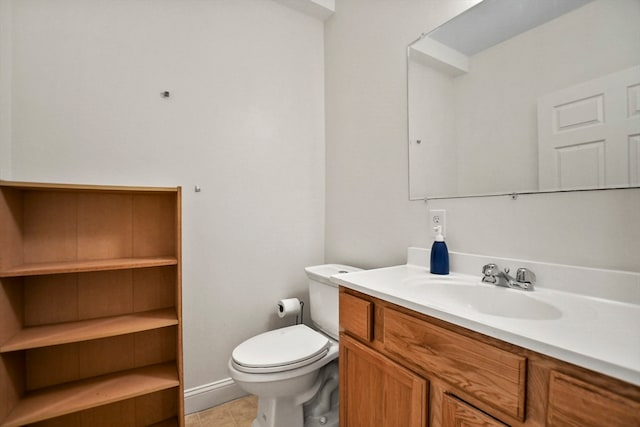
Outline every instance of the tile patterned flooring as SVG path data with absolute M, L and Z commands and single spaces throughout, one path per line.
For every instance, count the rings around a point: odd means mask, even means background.
M 257 396 L 246 396 L 209 409 L 201 412 L 190 414 L 185 417 L 185 427 L 250 427 L 252 422 L 256 415 L 257 409 Z

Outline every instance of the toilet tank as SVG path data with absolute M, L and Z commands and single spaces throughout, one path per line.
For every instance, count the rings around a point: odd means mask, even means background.
M 314 326 L 328 335 L 337 340 L 339 328 L 338 323 L 338 286 L 329 280 L 332 275 L 358 271 L 362 271 L 359 268 L 337 264 L 324 264 L 305 268 L 308 278 L 309 294 L 310 317 Z

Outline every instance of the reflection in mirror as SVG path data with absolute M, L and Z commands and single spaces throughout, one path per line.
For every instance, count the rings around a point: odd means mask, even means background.
M 630 187 L 640 186 L 640 24 L 640 0 L 485 0 L 433 31 L 423 35 L 408 47 L 409 193 L 412 200 L 429 198 Z

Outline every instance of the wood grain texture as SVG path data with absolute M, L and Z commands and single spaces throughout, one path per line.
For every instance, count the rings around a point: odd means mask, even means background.
M 152 426 L 161 427 L 178 426 L 178 421 L 176 417 L 177 388 L 171 388 L 132 399 L 113 403 L 38 422 L 31 425 L 33 427 L 114 427 L 113 420 L 119 420 L 116 427 L 143 427 Z
M 15 266 L 7 269 L 0 272 L 0 277 L 14 277 L 57 274 L 98 271 L 140 268 L 147 268 L 157 266 L 177 265 L 179 260 L 174 256 L 167 256 L 163 257 L 127 258 L 120 258 L 96 260 L 64 261 L 32 263 Z
M 11 188 L 0 187 L 0 271 L 4 270 L 23 263 L 23 246 L 22 237 L 23 215 L 22 192 Z
M 442 427 L 508 427 L 507 425 L 489 416 L 481 411 L 449 394 L 444 394 L 442 411 L 443 417 Z
M 84 379 L 116 372 L 119 372 L 138 367 L 135 363 L 135 341 L 133 333 L 94 340 L 83 341 L 76 344 L 78 351 L 79 379 Z
M 24 370 L 24 358 L 22 354 L 18 353 L 0 355 L 0 423 L 13 409 L 16 406 L 24 392 L 25 387 L 23 374 Z
M 88 426 L 95 427 L 111 427 L 114 420 L 119 420 L 118 427 L 136 427 L 135 421 L 136 411 L 135 399 L 130 399 L 109 404 L 110 405 L 103 405 L 80 412 L 80 427 Z
M 132 270 L 126 269 L 124 270 L 115 270 L 100 272 L 89 272 L 78 275 L 78 320 L 121 315 L 132 312 L 134 307 L 133 298 L 133 293 Z
M 133 237 L 133 255 L 138 257 L 175 255 L 176 223 L 176 198 L 161 194 L 143 194 L 134 196 L 132 205 Z
M 154 424 L 148 427 L 175 427 L 179 426 L 178 419 L 174 418 L 169 419 L 159 422 Z
M 180 352 L 177 348 L 177 325 L 172 327 L 158 328 L 135 334 L 134 337 L 134 355 L 135 367 L 143 366 L 171 361 L 175 361 Z
M 136 410 L 135 421 L 135 426 L 146 426 L 157 425 L 163 423 L 170 425 L 177 426 L 177 419 L 174 418 L 178 411 L 178 402 L 182 400 L 179 396 L 177 387 L 135 398 L 135 406 Z
M 181 263 L 174 269 L 175 273 L 175 306 L 178 318 L 180 323 L 176 326 L 177 333 L 176 352 L 176 360 L 179 380 L 178 395 L 178 409 L 177 420 L 182 427 L 185 419 L 184 400 L 184 381 L 183 350 L 182 307 L 182 272 Z M 182 188 L 177 186 L 175 201 L 175 215 L 176 219 L 175 224 L 174 255 L 178 260 L 182 260 Z
M 23 304 L 22 279 L 11 278 L 0 279 L 0 343 L 4 342 L 17 333 L 21 328 L 22 320 L 24 315 Z
M 41 390 L 28 395 L 24 398 L 19 403 L 2 423 L 0 427 L 15 427 L 60 416 L 90 408 L 124 400 L 178 386 L 178 380 L 175 365 L 171 364 L 158 365 L 121 372 Z
M 23 226 L 22 231 L 23 253 L 23 264 L 29 264 L 33 263 L 71 261 L 77 259 L 77 195 L 73 193 L 54 193 L 43 191 L 25 191 L 23 197 Z
M 452 332 L 388 308 L 385 312 L 384 346 L 388 351 L 406 359 L 412 365 L 433 373 L 483 401 L 521 420 L 524 419 L 526 375 L 526 359 L 492 346 L 464 337 L 457 335 Z
M 120 194 L 78 193 L 77 222 L 77 260 L 87 260 L 123 258 L 133 258 L 133 250 L 132 235 L 133 231 L 132 216 L 132 194 Z
M 631 400 L 602 388 L 556 371 L 552 371 L 550 377 L 547 425 L 551 427 L 567 426 L 580 427 L 596 426 L 621 427 L 640 426 L 640 402 Z
M 4 187 L 12 189 L 25 190 L 67 191 L 75 192 L 80 191 L 87 191 L 108 193 L 113 192 L 120 193 L 124 192 L 147 193 L 155 193 L 160 192 L 177 193 L 180 187 L 157 187 L 135 186 L 121 186 L 99 185 L 74 184 L 58 183 L 24 182 L 0 180 L 0 187 Z
M 339 315 L 340 327 L 347 331 L 351 334 L 360 338 L 366 341 L 371 341 L 373 338 L 373 304 L 370 302 L 349 294 L 343 293 L 340 298 L 339 311 Z
M 24 352 L 25 364 L 24 379 L 27 392 L 50 386 L 78 380 L 80 378 L 79 367 L 79 347 L 77 343 L 55 346 L 32 349 Z
M 175 325 L 163 328 L 146 330 L 141 332 L 116 335 L 104 338 L 80 341 L 67 344 L 34 348 L 25 351 L 26 388 L 30 391 L 61 384 L 67 382 L 83 380 L 94 376 L 167 362 L 175 363 L 176 355 L 176 336 Z
M 159 309 L 169 307 L 176 307 L 178 295 L 177 283 L 178 279 L 175 265 L 166 267 L 138 269 L 132 270 L 134 312 L 139 312 Z
M 0 346 L 1 353 L 48 346 L 52 346 L 96 339 L 132 333 L 171 326 L 179 324 L 174 308 L 145 312 L 88 320 L 27 328 L 22 330 Z
M 0 280 L 0 342 L 5 341 L 20 331 L 23 314 L 22 279 L 16 278 L 5 278 Z M 0 356 L 0 420 L 2 420 L 16 403 L 23 392 L 24 382 L 21 374 L 24 370 L 23 355 L 18 353 L 10 355 L 4 355 Z
M 526 358 L 468 338 L 391 309 L 386 309 L 385 313 L 384 346 L 386 350 L 406 360 L 410 366 L 436 375 L 444 380 L 473 395 L 487 404 L 518 419 L 523 420 L 525 412 Z
M 60 275 L 38 276 L 27 276 L 23 278 L 24 306 L 24 327 L 74 321 L 78 320 L 78 291 L 77 274 L 61 274 Z
M 545 427 L 549 424 L 547 418 L 548 412 L 558 414 L 558 408 L 551 408 L 549 392 L 551 372 L 557 371 L 578 381 L 612 395 L 612 399 L 628 402 L 630 406 L 625 406 L 624 417 L 630 417 L 632 426 L 640 425 L 635 419 L 640 403 L 640 387 L 607 376 L 590 370 L 543 355 L 432 317 L 393 304 L 350 289 L 340 288 L 340 298 L 347 294 L 372 303 L 375 311 L 374 320 L 375 337 L 373 341 L 360 343 L 375 353 L 417 373 L 429 382 L 429 427 L 443 427 L 443 399 L 446 394 L 454 396 L 475 410 L 481 411 L 511 427 Z M 394 324 L 393 313 L 398 313 L 418 321 L 446 331 L 455 338 L 450 342 L 455 346 L 460 343 L 460 338 L 491 347 L 526 360 L 526 369 L 523 374 L 526 385 L 524 418 L 519 418 L 492 403 L 487 403 L 487 398 L 472 387 L 466 387 L 439 372 L 432 371 L 423 363 L 411 359 L 410 354 L 406 349 L 412 347 L 411 340 L 405 347 L 395 344 L 406 351 L 389 351 L 384 331 Z M 579 425 L 585 421 L 575 417 L 572 424 L 567 420 L 561 421 L 560 425 Z M 567 395 L 563 396 L 564 404 L 569 405 L 576 399 Z M 454 364 L 453 368 L 464 371 L 468 368 L 467 364 Z M 386 315 L 392 313 L 391 319 L 385 319 Z M 491 361 L 497 358 L 489 353 Z M 399 335 L 407 332 L 400 330 Z M 607 414 L 607 408 L 601 412 Z M 350 334 L 347 330 L 342 334 Z M 450 340 L 444 339 L 445 344 Z
M 397 427 L 425 427 L 427 423 L 428 386 L 427 381 L 348 336 L 343 333 L 340 338 L 340 372 L 341 378 L 340 401 L 340 425 L 344 427 L 369 427 L 374 426 Z
M 46 425 L 83 426 L 136 426 L 166 422 L 183 425 L 181 270 L 181 189 L 0 182 L 0 279 L 3 287 L 0 296 L 0 359 L 0 426 L 42 422 Z M 158 390 L 170 388 L 171 392 L 154 395 L 160 378 L 143 380 L 133 394 L 126 394 L 134 380 L 125 372 L 142 372 L 163 362 L 172 372 L 171 386 L 163 385 Z M 97 398 L 102 388 L 100 379 L 121 378 L 105 398 Z M 76 401 L 61 412 L 55 408 L 55 400 Z M 84 387 L 96 381 L 97 387 Z M 90 400 L 83 393 L 95 395 Z

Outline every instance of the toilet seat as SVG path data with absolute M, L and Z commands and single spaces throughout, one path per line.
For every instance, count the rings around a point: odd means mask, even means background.
M 323 358 L 329 351 L 331 344 L 330 340 L 325 336 L 304 325 L 295 325 L 271 331 L 255 336 L 240 344 L 233 350 L 231 361 L 233 365 L 238 371 L 250 373 L 271 373 L 291 370 L 305 366 Z

